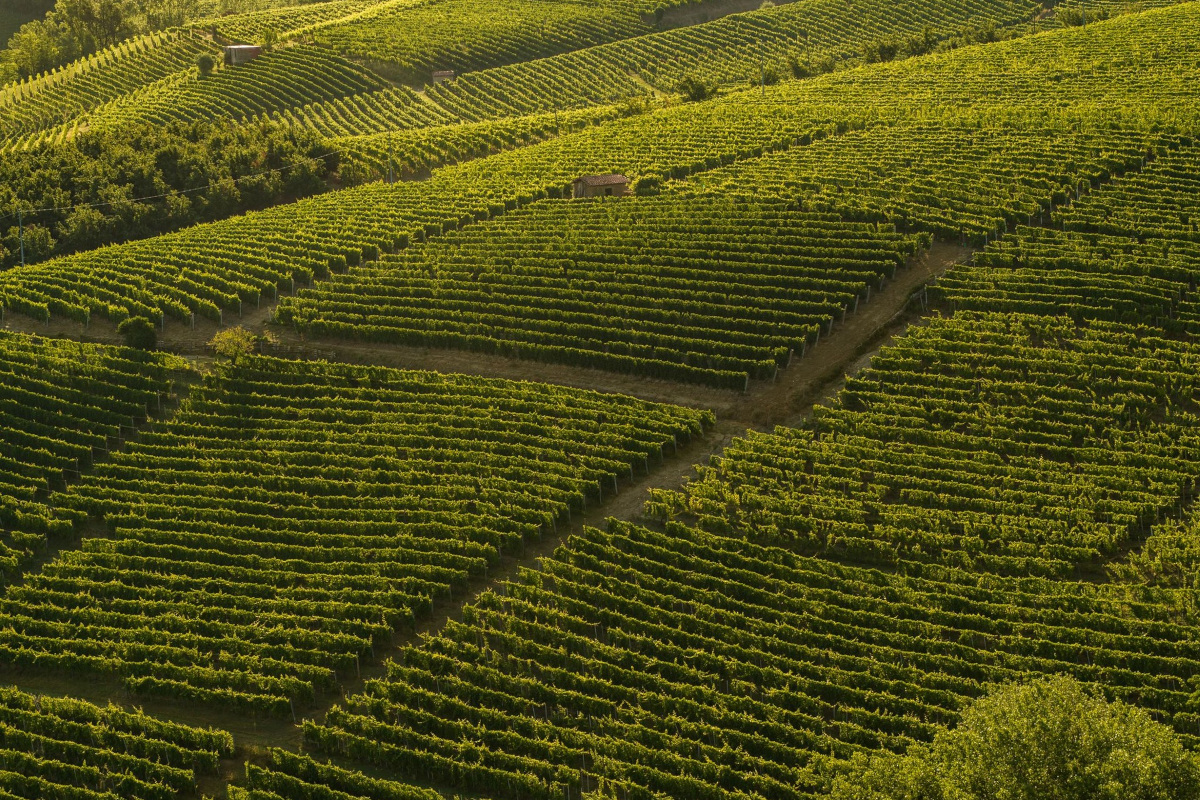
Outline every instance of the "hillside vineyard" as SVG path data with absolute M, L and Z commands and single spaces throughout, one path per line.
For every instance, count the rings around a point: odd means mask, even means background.
M 115 2 L 107 23 L 64 2 L 0 49 L 1 260 L 0 375 L 0 798 L 59 800 L 817 800 L 856 786 L 862 800 L 1035 798 L 971 785 L 885 757 L 925 758 L 973 705 L 1010 685 L 1064 677 L 1175 743 L 1200 776 L 1200 202 L 1200 8 L 1193 3 L 825 0 L 506 0 L 487 8 L 461 0 L 205 0 L 189 4 Z M 1145 761 L 1103 784 L 1059 779 L 1068 799 L 1103 796 L 1187 800 L 1181 776 L 1155 775 Z M 1041 741 L 1075 754 L 1098 741 L 1039 729 Z M 1096 777 L 1129 754 L 1071 767 Z

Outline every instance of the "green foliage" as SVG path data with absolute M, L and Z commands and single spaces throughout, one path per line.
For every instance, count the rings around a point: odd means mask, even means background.
M 322 191 L 338 164 L 325 141 L 312 133 L 270 124 L 235 126 L 228 123 L 199 123 L 137 124 L 117 129 L 88 130 L 67 144 L 40 148 L 32 159 L 28 153 L 0 153 L 0 213 L 14 213 L 17 208 L 59 208 L 27 216 L 26 263 L 114 242 L 140 238 Z M 7 252 L 0 265 L 11 266 L 19 262 L 13 228 L 1 241 Z
M 435 0 L 426 3 L 386 5 L 339 23 L 318 26 L 311 34 L 315 42 L 350 56 L 388 62 L 395 76 L 408 83 L 425 84 L 433 71 L 447 69 L 463 73 L 514 62 L 525 61 L 648 33 L 652 30 L 630 3 L 549 2 L 538 0 L 494 0 L 485 9 L 471 0 Z
M 254 354 L 258 350 L 259 337 L 247 330 L 241 326 L 236 326 L 217 333 L 208 344 L 217 356 L 233 360 Z
M 205 77 L 209 76 L 213 72 L 216 63 L 212 54 L 208 53 L 202 53 L 197 59 L 197 65 L 200 76 Z
M 647 197 L 656 195 L 660 193 L 663 187 L 663 182 L 661 177 L 656 175 L 647 175 L 641 177 L 634 182 L 633 187 L 633 192 L 636 196 L 643 197 Z
M 295 321 L 310 333 L 467 349 L 739 389 L 752 380 L 770 379 L 817 338 L 819 329 L 855 306 L 871 284 L 894 272 L 917 248 L 917 239 L 874 224 L 834 223 L 828 216 L 807 214 L 768 199 L 738 199 L 712 194 L 694 198 L 676 191 L 645 198 L 662 187 L 656 175 L 635 182 L 635 197 L 612 204 L 546 200 L 414 247 L 301 294 L 280 311 L 280 320 Z M 369 326 L 351 309 L 364 301 L 373 307 Z M 537 308 L 553 309 L 554 330 L 546 330 Z M 511 242 L 519 257 L 494 245 L 495 241 Z M 836 261 L 818 254 L 837 249 Z M 762 253 L 774 253 L 767 268 Z
M 1086 692 L 1078 682 L 1066 676 L 999 688 L 967 708 L 955 729 L 939 732 L 930 746 L 915 746 L 904 756 L 885 755 L 859 759 L 855 773 L 837 780 L 830 800 L 1141 800 L 1189 800 L 1200 795 L 1200 762 L 1184 749 L 1173 730 L 1151 719 L 1145 711 L 1117 702 L 1110 703 Z
M 868 63 L 890 62 L 903 53 L 902 41 L 896 37 L 885 37 L 868 42 L 863 49 L 863 58 Z
M 115 533 L 103 545 L 70 552 L 27 577 L 19 593 L 0 598 L 0 613 L 15 624 L 0 632 L 0 663 L 119 675 L 131 691 L 283 715 L 329 690 L 371 650 L 428 613 L 435 599 L 462 589 L 525 542 L 537 540 L 619 487 L 617 482 L 644 470 L 680 437 L 699 434 L 714 421 L 712 413 L 607 394 L 527 382 L 243 356 L 221 363 L 162 428 L 94 469 L 60 497 L 58 516 L 69 520 L 89 514 L 105 519 Z M 68 633 L 57 621 L 66 613 L 81 620 Z M 228 603 L 211 605 L 211 591 L 219 585 Z M 75 390 L 76 404 L 91 402 L 91 396 Z M 120 580 L 104 578 L 115 566 Z
M 8 42 L 9 60 L 21 77 L 29 77 L 91 54 L 134 36 L 181 25 L 199 13 L 199 0 L 59 0 L 44 18 L 24 25 Z
M 109 442 L 121 439 L 131 424 L 141 423 L 169 390 L 168 366 L 163 356 L 138 354 L 116 348 L 0 332 L 0 406 L 6 410 L 0 433 L 5 442 L 8 467 L 0 476 L 0 559 L 0 574 L 13 579 L 46 544 L 46 537 L 71 534 L 74 519 L 68 514 L 54 518 L 46 504 L 46 491 L 60 486 L 65 472 L 74 475 L 92 464 L 95 454 L 108 449 Z
M 169 77 L 194 74 L 199 54 L 217 52 L 212 44 L 187 33 L 173 32 L 153 34 L 127 41 L 75 62 L 68 69 L 42 75 L 32 80 L 0 88 L 0 140 L 10 145 L 7 149 L 15 142 L 31 146 L 42 139 L 48 129 L 57 128 L 59 141 L 76 127 L 79 120 L 98 107 Z
M 0 716 L 6 733 L 0 748 L 0 761 L 6 768 L 0 776 L 6 795 L 13 797 L 68 798 L 75 800 L 160 800 L 192 792 L 200 775 L 216 776 L 221 759 L 232 756 L 233 742 L 228 733 L 183 726 L 109 704 L 106 708 L 79 700 L 21 692 L 13 688 L 0 688 Z
M 515 109 L 525 113 L 592 103 L 606 103 L 645 92 L 647 83 L 660 92 L 674 92 L 686 76 L 710 86 L 759 79 L 757 65 L 761 62 L 776 73 L 805 77 L 823 74 L 856 56 L 866 32 L 897 39 L 903 48 L 911 39 L 923 46 L 927 27 L 941 39 L 971 25 L 990 25 L 994 31 L 1029 22 L 1032 10 L 1028 0 L 989 0 L 982 6 L 967 0 L 930 0 L 906 13 L 897 15 L 894 4 L 879 0 L 821 0 L 817 2 L 792 3 L 589 48 L 533 61 L 460 76 L 456 82 L 430 88 L 427 97 L 470 120 L 497 114 L 496 98 L 503 95 L 506 114 Z
M 330 52 L 314 47 L 295 46 L 276 50 L 231 69 L 221 69 L 207 79 L 198 80 L 192 70 L 159 84 L 151 90 L 111 104 L 87 115 L 88 128 L 123 128 L 136 123 L 158 124 L 207 122 L 224 118 L 242 121 L 271 119 L 283 111 L 302 108 L 309 104 L 357 96 L 360 103 L 365 96 L 373 104 L 379 102 L 369 95 L 384 89 L 385 85 L 378 76 Z M 370 113 L 361 107 L 356 114 Z
M 682 78 L 676 86 L 674 90 L 689 102 L 699 102 L 713 97 L 718 93 L 716 84 L 707 82 L 692 75 L 688 75 Z
M 748 78 L 748 82 L 751 87 L 763 85 L 769 86 L 777 84 L 781 78 L 781 74 L 774 64 L 769 65 L 764 65 L 756 72 L 752 72 Z
M 126 346 L 136 349 L 147 350 L 154 350 L 157 346 L 157 330 L 152 322 L 144 317 L 131 317 L 122 321 L 117 328 L 117 333 L 124 338 Z
M 831 72 L 836 69 L 837 61 L 831 56 L 812 57 L 804 54 L 804 56 L 789 56 L 788 67 L 793 77 L 799 79 L 807 78 Z

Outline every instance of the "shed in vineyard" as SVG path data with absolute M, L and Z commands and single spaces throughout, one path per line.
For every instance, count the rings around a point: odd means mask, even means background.
M 620 174 L 604 174 L 579 177 L 572 182 L 572 194 L 574 198 L 583 198 L 601 196 L 623 196 L 629 194 L 629 178 Z
M 235 66 L 246 63 L 253 60 L 262 54 L 262 47 L 254 45 L 229 45 L 224 48 L 224 62 L 226 66 Z
M 432 82 L 434 85 L 452 82 L 456 79 L 456 73 L 452 70 L 440 70 L 432 72 Z

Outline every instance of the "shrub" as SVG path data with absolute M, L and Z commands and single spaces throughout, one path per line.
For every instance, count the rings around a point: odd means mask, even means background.
M 153 323 L 145 317 L 130 317 L 121 322 L 117 329 L 118 334 L 124 338 L 127 347 L 144 350 L 154 350 L 157 346 L 157 333 Z
M 210 340 L 209 345 L 217 356 L 231 359 L 235 361 L 244 356 L 253 354 L 257 350 L 258 338 L 252 333 L 239 325 L 219 332 Z
M 968 707 L 956 728 L 938 733 L 931 745 L 915 745 L 904 757 L 891 754 L 857 758 L 850 774 L 836 779 L 831 800 L 1071 800 L 1184 800 L 1200 796 L 1200 762 L 1183 748 L 1173 729 L 1153 720 L 1141 709 L 1093 696 L 1071 677 L 1051 677 L 1025 684 L 1002 687 Z
M 696 102 L 705 100 L 715 95 L 717 90 L 715 85 L 689 75 L 684 77 L 676 87 L 676 91 L 689 101 Z
M 789 67 L 794 78 L 801 79 L 832 72 L 836 67 L 836 62 L 834 58 L 828 55 L 815 58 L 807 55 L 801 57 L 793 56 L 789 61 Z

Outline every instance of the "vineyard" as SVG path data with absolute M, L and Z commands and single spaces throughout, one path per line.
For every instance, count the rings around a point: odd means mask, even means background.
M 1051 176 L 1013 174 L 1013 183 L 1030 183 L 1016 208 L 1007 185 L 976 219 L 930 227 L 929 233 L 962 232 L 970 223 L 975 235 L 1029 220 L 1034 212 L 1079 191 L 1082 179 L 1097 180 L 1136 165 L 1172 141 L 1154 126 L 1195 113 L 1185 89 L 1196 68 L 1183 54 L 1190 35 L 1182 24 L 1169 30 L 1179 40 L 1176 61 L 1156 60 L 1152 70 L 1137 60 L 1157 50 L 1122 50 L 1120 73 L 1083 71 L 1099 58 L 1115 58 L 1110 41 L 1068 32 L 1048 46 L 1038 37 L 996 44 L 998 68 L 961 50 L 929 61 L 919 59 L 874 70 L 859 70 L 771 88 L 765 104 L 732 96 L 714 102 L 663 108 L 466 164 L 441 168 L 425 183 L 375 184 L 157 238 L 0 274 L 0 304 L 45 321 L 53 315 L 87 323 L 93 314 L 118 320 L 138 314 L 159 322 L 168 316 L 187 322 L 198 316 L 219 320 L 266 299 L 422 238 L 452 230 L 546 196 L 562 195 L 571 179 L 583 174 L 617 171 L 637 177 L 679 178 L 753 158 L 766 174 L 731 175 L 730 179 L 769 192 L 778 182 L 779 164 L 763 153 L 781 149 L 801 160 L 829 152 L 810 143 L 868 126 L 907 143 L 912 133 L 900 126 L 931 115 L 994 142 L 1038 137 L 1013 130 L 1031 120 L 1059 141 L 1041 139 Z M 1161 37 L 1149 14 L 1123 18 L 1109 24 L 1132 44 Z M 924 205 L 937 208 L 949 202 L 904 173 L 898 177 Z M 981 100 L 965 108 L 930 112 L 974 83 Z M 1091 119 L 1098 129 L 1076 132 L 1067 129 L 1072 117 Z M 1069 160 L 1057 157 L 1076 141 L 1093 142 Z M 1078 75 L 1065 86 L 1045 80 L 1043 72 Z M 1020 101 L 1007 102 L 992 86 L 1002 82 Z M 854 168 L 871 155 L 836 156 Z M 270 251 L 247 250 L 250 241 L 273 243 Z M 832 210 L 858 220 L 856 208 L 843 205 Z M 1186 19 L 1193 12 L 1189 5 L 1173 12 Z M 1073 103 L 1066 112 L 1049 110 L 1062 102 Z M 955 167 L 970 171 L 973 163 L 965 161 Z M 846 140 L 870 142 L 867 135 Z
M 105 104 L 188 70 L 193 66 L 198 55 L 216 50 L 192 35 L 165 33 L 120 44 L 49 74 L 0 88 L 0 145 L 28 139 L 32 133 L 70 124 L 73 119 L 86 114 Z
M 999 687 L 1055 676 L 1145 719 L 1200 770 L 1200 170 L 1200 6 L 1015 0 L 922 0 L 903 9 L 875 0 L 798 0 L 794 3 L 512 0 L 485 9 L 457 0 L 202 0 L 175 28 L 125 39 L 40 76 L 0 87 L 0 172 L 0 382 L 0 798 L 90 800 L 815 800 L 839 793 L 872 756 L 927 753 Z M 1137 788 L 1162 776 L 1124 776 L 1104 796 L 1192 800 Z M 613 196 L 582 197 L 583 177 L 621 176 Z M 248 63 L 224 62 L 227 42 L 264 44 Z M 993 789 L 929 797 L 1026 799 Z
M 118 797 L 133 800 L 168 800 L 197 790 L 199 776 L 217 773 L 220 759 L 233 755 L 233 739 L 225 732 L 192 728 L 165 722 L 139 712 L 127 712 L 114 706 L 101 707 L 75 700 L 38 696 L 8 688 L 0 689 L 0 791 L 10 798 L 73 798 L 77 800 L 107 800 Z
M 922 243 L 868 223 L 852 224 L 833 216 L 796 212 L 780 204 L 698 202 L 666 197 L 581 204 L 571 200 L 544 200 L 525 209 L 407 250 L 300 295 L 279 318 L 318 336 L 356 335 L 374 340 L 462 348 L 742 389 L 749 379 L 770 379 L 849 312 L 916 253 Z
M 132 691 L 278 714 L 294 713 L 296 705 L 338 687 L 338 675 L 429 611 L 434 600 L 466 587 L 505 552 L 532 542 L 603 498 L 714 420 L 706 413 L 599 394 L 471 378 L 254 359 L 230 367 L 193 392 L 165 431 L 144 434 L 58 498 L 57 520 L 84 514 L 100 520 L 113 532 L 55 560 L 1 600 L 0 663 L 42 669 L 87 670 L 121 676 Z
M 217 119 L 224 117 L 241 119 L 383 89 L 380 79 L 339 57 L 315 48 L 297 47 L 277 50 L 241 67 L 218 70 L 207 78 L 188 72 L 180 73 L 97 109 L 89 116 L 89 124 L 98 127 L 121 125 L 131 122 L 151 122 L 161 124 L 174 120 Z
M 1067 673 L 1150 708 L 1192 737 L 1198 732 L 1196 715 L 1188 709 L 1188 678 L 1200 651 L 1193 620 L 1181 625 L 1167 607 L 1135 603 L 1121 593 L 1051 581 L 1000 581 L 953 569 L 929 576 L 866 570 L 672 523 L 664 532 L 616 522 L 606 531 L 591 529 L 568 542 L 551 560 L 468 608 L 463 621 L 395 658 L 385 676 L 305 730 L 306 743 L 320 752 L 463 790 L 504 798 L 558 798 L 607 786 L 619 797 L 819 797 L 842 760 L 876 747 L 898 750 L 953 720 L 956 710 L 989 683 L 1031 673 Z M 251 772 L 251 785 L 338 785 L 303 761 L 283 759 L 266 774 Z
M 43 549 L 48 535 L 70 534 L 73 518 L 49 511 L 47 497 L 134 432 L 151 414 L 160 411 L 171 390 L 171 371 L 181 367 L 168 358 L 149 356 L 140 352 L 2 333 L 0 337 L 2 387 L 0 391 L 0 428 L 3 432 L 0 454 L 0 529 L 8 531 L 0 545 L 0 568 L 10 578 L 15 576 L 34 553 Z
M 470 71 L 549 56 L 562 52 L 651 32 L 632 5 L 581 0 L 502 0 L 482 9 L 467 0 L 432 0 L 420 3 L 384 4 L 355 16 L 348 24 L 325 24 L 310 33 L 316 43 L 354 57 L 384 62 L 407 82 L 428 83 L 434 70 Z

